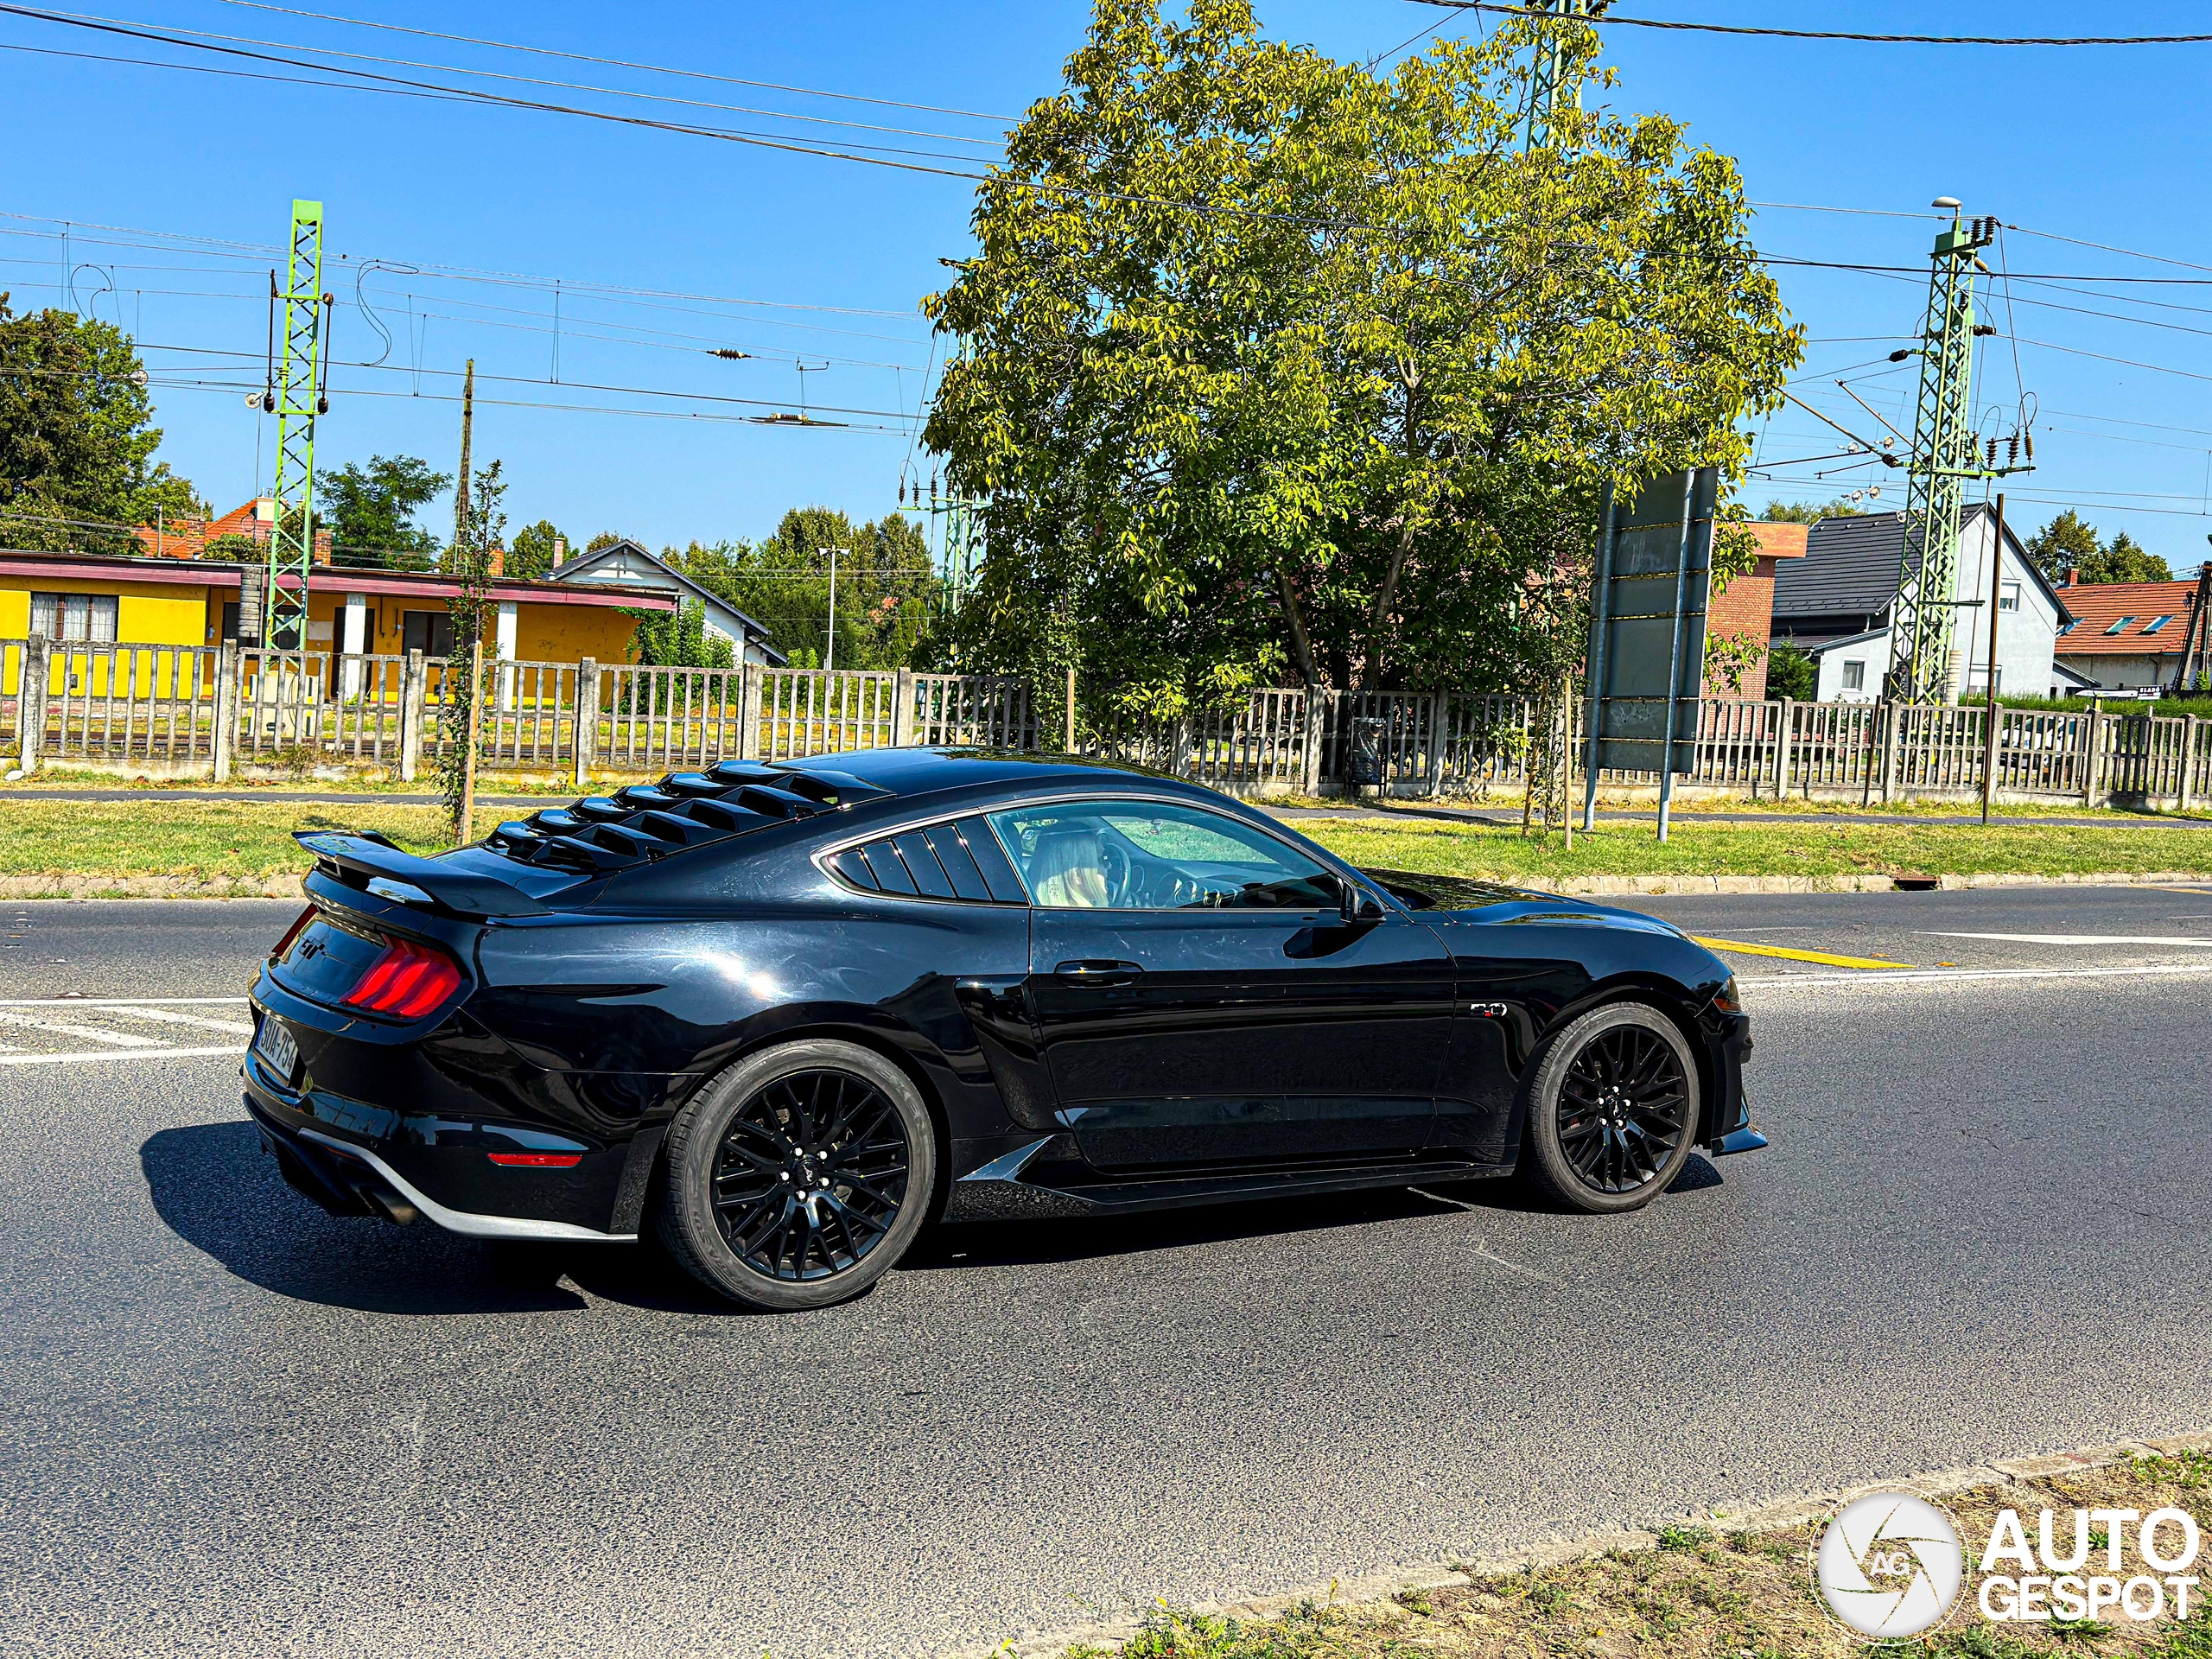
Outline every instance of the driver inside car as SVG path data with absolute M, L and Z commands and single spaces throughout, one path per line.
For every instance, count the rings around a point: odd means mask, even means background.
M 1036 904 L 1052 908 L 1106 908 L 1111 904 L 1103 864 L 1100 837 L 1095 831 L 1065 830 L 1041 836 L 1027 868 Z

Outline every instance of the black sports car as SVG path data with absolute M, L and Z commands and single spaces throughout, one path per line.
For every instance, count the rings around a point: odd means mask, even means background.
M 632 1243 L 650 1224 L 690 1271 L 725 1297 L 766 1309 L 819 1306 L 857 1293 L 888 1271 L 928 1220 L 1063 1216 L 1527 1172 L 1566 1205 L 1592 1212 L 1637 1209 L 1669 1185 L 1693 1153 L 1756 1148 L 1740 1077 L 1748 1027 L 1726 966 L 1668 925 L 1635 912 L 1468 881 L 1355 869 L 1248 805 L 1174 779 L 1058 758 L 900 749 L 680 773 L 503 824 L 480 845 L 423 859 L 374 836 L 308 834 L 310 905 L 273 950 L 253 990 L 257 1030 L 243 1071 L 246 1103 L 289 1182 L 332 1211 L 493 1237 Z

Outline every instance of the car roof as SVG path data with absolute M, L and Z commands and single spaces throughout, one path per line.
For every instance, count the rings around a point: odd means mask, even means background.
M 1140 785 L 1165 793 L 1207 793 L 1183 782 L 1146 769 L 1061 754 L 977 749 L 901 747 L 847 752 L 778 763 L 788 770 L 842 772 L 886 790 L 905 801 L 952 790 L 976 791 L 999 785 L 1048 790 L 1061 787 Z

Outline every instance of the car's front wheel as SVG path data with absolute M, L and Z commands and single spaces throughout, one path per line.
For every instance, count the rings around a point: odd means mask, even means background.
M 913 1084 L 897 1066 L 865 1047 L 832 1039 L 786 1043 L 748 1057 L 711 1080 L 671 1123 L 666 1143 L 666 1183 L 658 1219 L 659 1235 L 677 1261 L 709 1287 L 732 1300 L 765 1311 L 792 1311 L 825 1306 L 859 1294 L 890 1270 L 923 1226 L 934 1186 L 937 1151 L 929 1114 Z
M 1549 1043 L 1531 1078 L 1524 1164 L 1541 1188 L 1573 1208 L 1592 1213 L 1614 1213 L 1642 1208 L 1672 1184 L 1692 1153 L 1700 1104 L 1697 1069 L 1688 1043 L 1674 1022 L 1655 1007 L 1638 1002 L 1619 1002 L 1594 1008 L 1571 1023 Z

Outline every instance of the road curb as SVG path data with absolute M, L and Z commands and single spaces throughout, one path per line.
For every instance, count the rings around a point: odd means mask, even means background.
M 295 873 L 264 878 L 230 878 L 211 880 L 194 878 L 161 876 L 33 875 L 0 876 L 0 899 L 297 899 L 302 895 L 302 874 Z
M 1728 1532 L 1784 1530 L 1820 1520 L 1852 1498 L 1872 1491 L 1906 1491 L 1934 1497 L 2094 1470 L 2137 1457 L 2212 1451 L 2212 1428 L 2173 1435 L 2103 1442 L 2055 1452 L 1925 1471 L 1904 1478 L 1683 1514 L 1669 1520 Z M 1639 1552 L 1658 1547 L 1656 1530 L 1630 1528 L 1545 1541 L 1508 1554 L 1395 1568 L 1264 1596 L 1190 1605 L 1185 1611 L 1249 1623 L 1279 1618 L 1306 1604 L 1325 1604 L 1347 1608 L 1381 1605 L 1406 1592 L 1467 1586 L 1481 1580 L 1594 1559 L 1612 1552 Z M 1133 1617 L 1006 1640 L 992 1647 L 970 1646 L 943 1651 L 943 1659 L 1061 1659 L 1068 1649 L 1080 1644 L 1111 1649 L 1134 1637 L 1142 1627 L 1141 1618 Z
M 1690 894 L 1739 894 L 1900 891 L 1898 879 L 1890 874 L 1854 874 L 1823 876 L 1747 875 L 1599 875 L 1572 877 L 1539 888 L 1573 896 Z M 2168 871 L 2146 873 L 2089 873 L 2055 875 L 2003 873 L 1945 874 L 1936 878 L 1940 890 L 2050 886 L 2107 887 L 2212 881 L 2212 877 L 2195 873 Z

